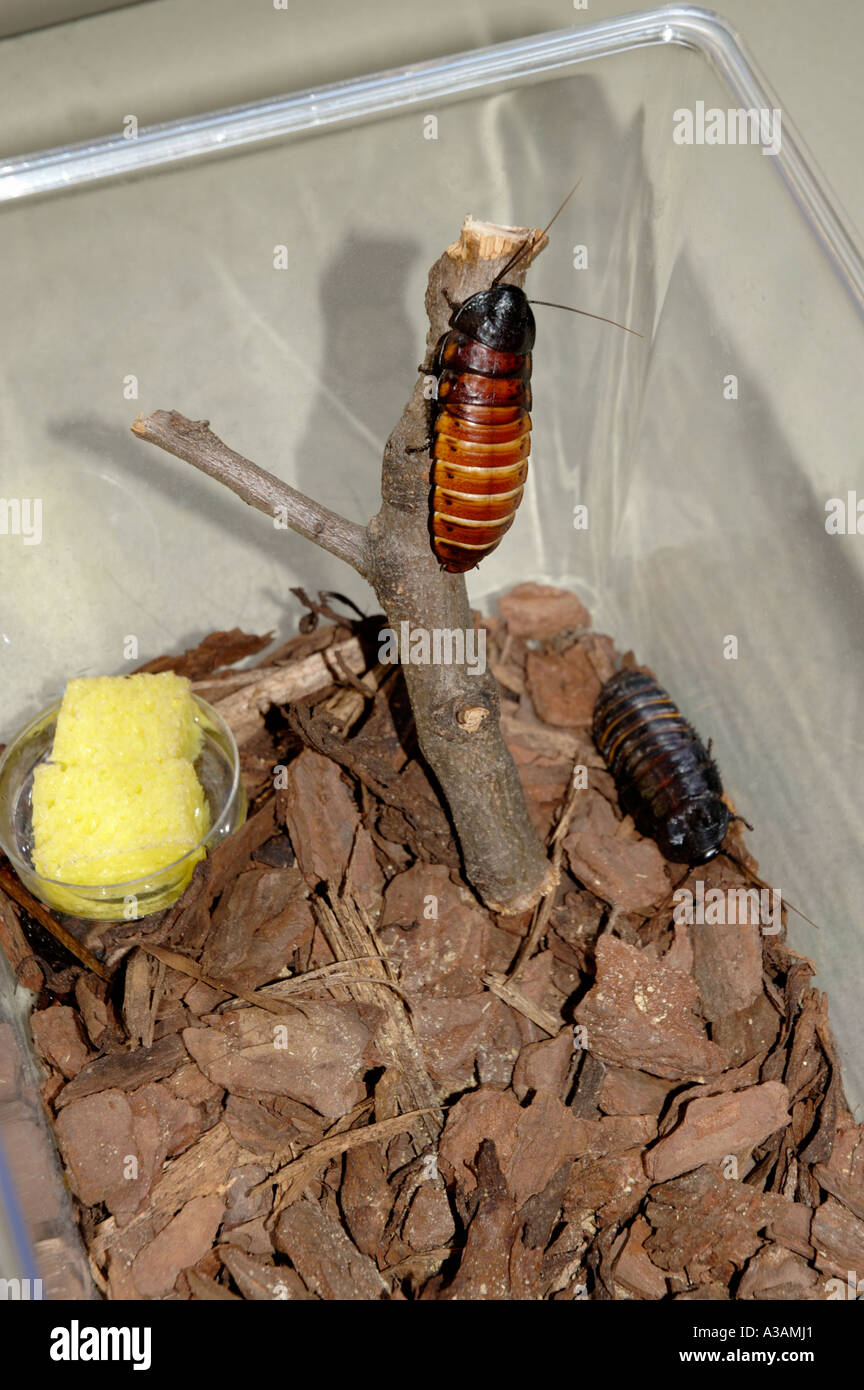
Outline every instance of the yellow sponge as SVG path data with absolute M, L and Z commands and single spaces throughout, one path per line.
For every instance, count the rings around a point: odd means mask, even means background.
M 98 761 L 185 758 L 194 762 L 200 751 L 204 737 L 196 719 L 189 681 L 171 672 L 156 674 L 141 673 L 128 676 L 77 678 L 67 683 L 56 727 L 51 760 L 68 765 Z
M 78 885 L 110 885 L 153 876 L 194 849 L 210 829 L 209 806 L 192 764 L 204 741 L 188 681 L 172 673 L 142 674 L 125 677 L 76 678 L 68 683 L 58 716 L 51 761 L 35 768 L 32 794 L 33 860 L 36 871 L 47 878 Z M 186 877 L 204 849 L 183 865 Z
M 115 764 L 97 763 L 67 767 L 57 764 L 42 764 L 35 769 L 32 802 L 35 869 L 46 878 L 82 885 L 117 884 L 156 873 L 195 848 L 209 829 L 209 813 L 204 793 L 190 761 L 175 758 L 146 764 L 120 761 Z

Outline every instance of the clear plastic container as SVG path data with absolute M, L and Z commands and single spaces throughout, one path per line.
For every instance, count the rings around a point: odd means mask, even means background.
M 25 1301 L 45 1299 L 68 1300 L 96 1297 L 80 1238 L 39 1091 L 40 1072 L 32 1050 L 27 1019 L 29 991 L 17 988 L 5 956 L 0 951 L 0 1279 L 5 1279 L 3 1298 Z
M 378 508 L 381 448 L 411 391 L 425 338 L 425 274 L 467 214 L 524 225 L 544 223 L 578 177 L 583 180 L 530 274 L 531 293 L 627 322 L 646 334 L 643 341 L 573 315 L 538 309 L 532 468 L 523 506 L 505 543 L 467 582 L 478 606 L 521 579 L 572 585 L 593 610 L 596 625 L 649 662 L 714 749 L 734 804 L 756 827 L 750 840 L 766 876 L 823 928 L 792 921 L 791 941 L 818 961 L 854 1102 L 864 1095 L 864 1030 L 858 1005 L 864 953 L 858 922 L 864 814 L 864 652 L 861 641 L 864 536 L 827 534 L 825 502 L 864 489 L 857 406 L 864 372 L 862 259 L 780 101 L 723 22 L 701 10 L 673 7 L 509 44 L 321 90 L 14 162 L 0 170 L 5 315 L 6 497 L 42 498 L 42 538 L 0 537 L 3 673 L 0 736 L 8 738 L 74 675 L 127 670 L 125 641 L 135 637 L 138 662 L 230 625 L 289 635 L 299 612 L 292 585 L 346 591 L 371 611 L 375 598 L 338 561 L 267 521 L 186 465 L 134 440 L 127 428 L 137 411 L 173 407 L 210 424 L 234 448 L 353 519 L 363 521 Z M 782 110 L 782 147 L 676 144 L 675 111 L 705 107 Z M 574 507 L 588 507 L 588 530 L 574 528 Z

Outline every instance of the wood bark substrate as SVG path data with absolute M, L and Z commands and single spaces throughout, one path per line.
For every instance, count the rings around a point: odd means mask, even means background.
M 432 551 L 429 530 L 430 463 L 428 445 L 430 410 L 425 377 L 420 375 L 401 418 L 387 442 L 383 457 L 381 509 L 364 528 L 300 493 L 222 443 L 204 421 L 194 422 L 173 411 L 158 411 L 133 423 L 133 434 L 176 455 L 230 488 L 242 499 L 345 561 L 372 585 L 393 630 L 470 631 L 473 623 L 463 576 L 444 573 Z M 556 872 L 531 826 L 517 770 L 500 731 L 498 685 L 490 672 L 482 675 L 456 663 L 405 664 L 404 672 L 421 750 L 445 797 L 457 834 L 468 880 L 489 909 L 516 915 L 531 907 L 554 886 Z M 430 270 L 426 299 L 429 327 L 426 362 L 430 369 L 435 346 L 448 324 L 452 305 L 487 287 L 520 245 L 533 235 L 535 240 L 505 279 L 521 285 L 530 260 L 545 246 L 545 238 L 526 229 L 499 227 L 468 218 L 458 241 L 447 249 Z

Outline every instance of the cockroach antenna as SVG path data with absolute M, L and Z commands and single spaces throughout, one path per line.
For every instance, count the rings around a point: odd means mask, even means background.
M 531 249 L 544 237 L 580 186 L 582 181 L 581 177 L 574 185 L 544 228 L 537 234 L 532 234 L 514 253 L 492 281 L 489 288 L 494 288 L 498 283 L 518 262 Z M 640 338 L 644 337 L 638 331 L 611 319 L 585 310 L 548 301 L 529 299 L 530 304 L 556 308 L 575 313 L 609 324 Z
M 754 873 L 744 862 L 729 850 L 724 848 L 721 852 L 723 856 L 738 867 L 754 884 L 767 891 L 772 891 L 771 886 Z M 793 904 L 784 895 L 782 899 L 783 905 L 807 922 L 817 930 L 822 930 L 817 924 Z M 734 818 L 742 821 L 749 826 L 743 817 L 735 816 Z
M 583 315 L 619 328 L 641 339 L 643 334 L 625 325 L 594 313 L 570 306 L 563 305 L 553 302 L 531 299 L 527 302 L 533 305 L 542 305 L 548 307 L 552 307 Z
M 513 267 L 518 261 L 544 237 L 579 187 L 582 181 L 581 176 L 568 193 L 550 220 L 538 235 L 533 234 L 520 246 L 494 278 L 488 288 L 493 288 Z

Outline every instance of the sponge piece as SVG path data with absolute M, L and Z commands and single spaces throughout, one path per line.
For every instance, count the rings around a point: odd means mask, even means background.
M 114 885 L 152 877 L 186 855 L 182 874 L 187 877 L 204 850 L 190 856 L 210 829 L 209 806 L 193 766 L 204 739 L 189 681 L 170 672 L 74 679 L 68 683 L 58 716 L 51 760 L 35 768 L 31 800 L 34 867 L 43 877 L 75 885 Z
M 45 762 L 35 769 L 32 800 L 35 869 L 46 878 L 81 885 L 117 884 L 154 875 L 196 847 L 209 829 L 209 807 L 190 761 L 170 757 L 159 762 L 96 762 L 68 767 Z
M 69 765 L 80 763 L 157 760 L 183 757 L 194 763 L 201 749 L 204 735 L 196 719 L 189 681 L 170 672 L 155 674 L 141 673 L 128 676 L 78 678 L 68 681 L 57 721 L 52 757 L 53 762 Z

